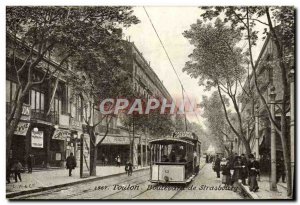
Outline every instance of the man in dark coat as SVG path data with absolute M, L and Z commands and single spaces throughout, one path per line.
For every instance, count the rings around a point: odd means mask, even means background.
M 28 173 L 32 173 L 32 169 L 33 155 L 31 154 L 29 154 L 27 159 Z
M 220 178 L 220 171 L 221 167 L 220 166 L 221 160 L 217 154 L 216 157 L 216 158 L 214 166 L 214 170 L 217 174 L 217 178 Z
M 130 175 L 131 177 L 133 170 L 133 166 L 131 162 L 127 162 L 125 166 L 125 170 L 129 177 Z
M 241 158 L 240 156 L 236 156 L 235 161 L 233 166 L 234 170 L 233 179 L 234 182 L 238 182 L 242 177 L 242 167 L 243 169 L 242 164 Z
M 276 165 L 276 169 L 277 183 L 279 182 L 280 178 L 282 178 L 282 182 L 285 183 L 285 176 L 286 178 L 285 170 L 285 166 L 283 157 L 281 156 L 277 161 Z
M 23 167 L 19 160 L 16 159 L 12 167 L 13 172 L 14 170 L 15 176 L 15 182 L 19 181 L 18 180 L 19 177 L 20 182 L 22 181 L 21 176 L 21 174 Z
M 246 154 L 242 154 L 241 156 L 242 172 L 241 178 L 242 180 L 242 184 L 245 185 L 246 185 L 246 179 L 248 176 L 248 171 L 247 167 L 248 165 L 248 161 L 245 155 Z
M 259 173 L 259 162 L 255 160 L 254 156 L 255 155 L 251 154 L 250 153 L 249 158 L 250 161 L 248 165 L 249 179 L 249 183 L 250 181 L 249 185 L 250 187 L 249 186 L 250 191 L 256 192 L 259 189 L 257 181 L 257 176 Z
M 222 174 L 223 174 L 225 178 L 225 182 L 224 182 L 226 186 L 232 185 L 231 180 L 231 178 L 230 167 L 231 169 L 230 165 L 230 161 L 229 163 L 230 159 L 228 157 L 226 160 L 226 163 L 222 170 Z
M 74 155 L 73 157 L 73 153 L 70 153 L 70 156 L 67 157 L 66 162 L 66 166 L 69 171 L 69 176 L 72 176 L 72 171 L 76 166 L 76 161 Z

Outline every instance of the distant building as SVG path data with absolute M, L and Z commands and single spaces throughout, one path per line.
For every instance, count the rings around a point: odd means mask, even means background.
M 126 46 L 126 64 L 124 68 L 131 74 L 132 80 L 132 85 L 135 92 L 145 99 L 149 99 L 150 97 L 159 96 L 171 100 L 173 99 L 158 77 L 151 67 L 149 62 L 147 62 L 141 52 L 137 48 L 133 42 L 123 41 Z M 112 125 L 108 135 L 104 141 L 98 147 L 98 158 L 100 165 L 105 158 L 108 158 L 109 163 L 114 163 L 116 155 L 121 155 L 121 162 L 122 164 L 129 160 L 130 141 L 128 135 L 128 130 L 122 124 L 119 118 L 115 118 L 112 123 Z M 150 157 L 147 142 L 149 140 L 153 137 L 148 134 L 140 133 L 135 133 L 134 145 L 134 158 L 133 165 L 144 164 L 149 161 Z M 99 139 L 103 137 L 103 133 L 105 132 L 105 125 L 99 125 L 98 128 L 99 135 Z M 175 122 L 175 116 L 173 116 Z M 156 137 L 162 137 L 161 135 Z M 146 161 L 146 157 L 148 158 Z

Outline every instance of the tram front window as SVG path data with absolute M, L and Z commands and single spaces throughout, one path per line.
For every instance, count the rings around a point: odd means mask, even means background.
M 186 144 L 182 143 L 178 143 L 174 144 L 153 144 L 152 149 L 152 161 L 153 163 L 160 162 L 177 163 L 180 162 L 187 162 L 186 150 Z

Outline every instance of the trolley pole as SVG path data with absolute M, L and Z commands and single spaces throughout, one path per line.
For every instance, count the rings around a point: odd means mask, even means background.
M 145 166 L 144 165 L 143 161 L 144 159 L 143 155 L 144 157 L 143 152 L 143 139 L 141 134 L 140 139 L 140 144 L 141 156 L 140 154 L 141 161 L 140 159 L 141 163 L 141 167 Z
M 276 132 L 274 124 L 271 121 L 271 171 L 270 190 L 273 191 L 277 191 L 277 187 L 276 170 Z M 272 118 L 275 119 L 275 97 L 276 99 L 275 87 L 273 87 L 269 90 L 271 91 L 269 97 L 270 95 L 270 105 Z
M 183 110 L 184 110 L 185 122 L 185 131 L 187 131 L 187 122 L 185 110 L 185 103 L 184 98 L 185 100 L 184 95 L 184 91 L 183 86 L 181 83 L 182 91 L 182 96 L 184 105 Z

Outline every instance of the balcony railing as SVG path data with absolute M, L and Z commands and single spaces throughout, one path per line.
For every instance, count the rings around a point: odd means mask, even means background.
M 55 124 L 59 124 L 59 114 L 57 112 L 53 111 L 50 112 L 48 116 L 44 110 L 40 110 L 32 109 L 31 112 L 31 119 L 40 120 L 48 122 Z

